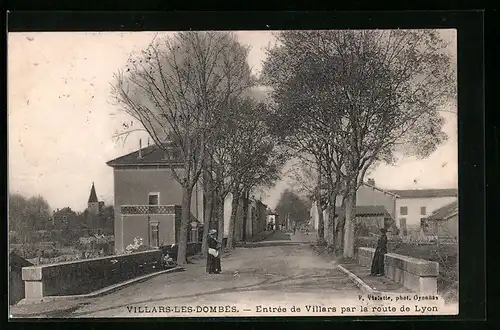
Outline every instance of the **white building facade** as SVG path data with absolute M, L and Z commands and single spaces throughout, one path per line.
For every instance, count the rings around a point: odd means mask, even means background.
M 318 229 L 319 219 L 318 214 L 318 210 L 317 205 L 315 201 L 313 201 L 311 206 L 310 213 L 310 220 L 309 224 L 316 232 Z
M 406 235 L 412 232 L 418 231 L 419 232 L 425 224 L 425 219 L 438 209 L 457 200 L 458 198 L 458 189 L 423 189 L 421 190 L 392 190 L 391 192 L 399 196 L 396 201 L 396 218 L 397 224 L 401 231 L 401 235 Z
M 271 224 L 276 224 L 276 214 L 269 214 L 267 217 L 266 224 L 273 223 Z

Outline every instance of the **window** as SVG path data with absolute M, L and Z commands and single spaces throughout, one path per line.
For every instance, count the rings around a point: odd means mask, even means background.
M 149 225 L 150 243 L 150 247 L 155 248 L 159 247 L 159 226 L 158 222 L 151 222 Z
M 406 206 L 401 206 L 400 209 L 400 214 L 403 215 L 408 215 L 408 207 Z
M 159 193 L 150 193 L 148 197 L 148 205 L 153 205 L 158 206 L 159 204 Z
M 425 207 L 421 207 L 420 210 L 420 214 L 422 215 L 426 215 L 426 207 L 424 206 Z

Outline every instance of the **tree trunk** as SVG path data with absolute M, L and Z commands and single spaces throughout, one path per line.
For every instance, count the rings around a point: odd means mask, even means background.
M 243 212 L 243 236 L 242 240 L 245 241 L 246 241 L 247 237 L 248 213 L 249 203 L 248 199 L 249 195 L 248 191 L 244 193 L 243 208 L 242 206 Z
M 233 191 L 232 196 L 232 203 L 231 216 L 229 222 L 229 227 L 227 243 L 227 248 L 232 250 L 233 246 L 234 234 L 236 218 L 238 209 L 239 201 L 239 195 L 237 191 Z
M 218 194 L 217 199 L 217 208 L 218 226 L 218 230 L 217 228 L 218 234 L 218 241 L 222 244 L 223 244 L 224 234 L 224 208 L 225 196 Z
M 329 226 L 328 237 L 328 245 L 334 246 L 335 244 L 335 223 L 336 203 L 336 194 L 331 194 L 330 199 L 328 207 L 328 216 L 329 214 L 328 222 Z
M 346 207 L 345 209 L 346 213 L 345 224 L 344 243 L 344 247 L 343 256 L 346 258 L 354 258 L 354 243 L 355 237 L 354 233 L 355 229 L 356 213 L 356 186 L 350 186 L 348 192 L 346 203 Z
M 321 170 L 321 158 L 318 158 L 317 161 L 318 162 L 317 166 L 318 170 L 317 185 L 317 198 L 318 220 L 318 243 L 319 245 L 323 245 L 325 241 L 324 232 L 324 220 L 323 213 L 324 207 L 322 202 L 321 201 L 321 192 L 322 186 L 321 175 L 322 177 Z
M 323 210 L 324 210 L 323 206 L 320 202 L 316 202 L 318 203 L 317 207 L 318 211 L 318 243 L 319 245 L 323 245 L 325 241 L 324 236 L 324 223 Z
M 346 218 L 345 213 L 346 206 L 347 194 L 344 194 L 342 197 L 341 208 L 342 212 L 340 212 L 336 227 L 336 251 L 340 251 L 343 250 L 344 238 L 345 222 Z
M 182 215 L 179 233 L 178 250 L 177 263 L 180 265 L 185 265 L 187 262 L 187 254 L 186 256 L 187 248 L 187 241 L 188 227 L 189 225 L 191 212 L 190 211 L 192 193 L 192 189 L 187 187 L 183 187 L 182 211 Z
M 205 189 L 205 195 L 204 193 L 205 198 L 204 223 L 203 231 L 202 246 L 202 252 L 203 258 L 207 257 L 208 246 L 207 245 L 208 233 L 210 229 L 211 221 L 213 214 L 213 192 L 211 191 L 211 187 L 210 183 L 206 180 Z

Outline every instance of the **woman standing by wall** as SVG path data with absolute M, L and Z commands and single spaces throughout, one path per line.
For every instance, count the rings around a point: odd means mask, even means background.
M 209 231 L 207 243 L 208 247 L 207 261 L 206 272 L 210 274 L 220 274 L 221 270 L 220 251 L 221 246 L 220 242 L 216 239 L 217 231 L 213 229 Z
M 387 230 L 384 228 L 380 229 L 381 234 L 378 240 L 376 250 L 372 261 L 371 270 L 371 276 L 385 276 L 384 265 L 384 258 L 387 251 L 387 242 L 388 240 L 386 234 Z

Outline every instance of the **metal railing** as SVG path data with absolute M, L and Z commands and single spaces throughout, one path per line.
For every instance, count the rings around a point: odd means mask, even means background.
M 121 205 L 121 214 L 175 214 L 176 209 L 174 205 Z

